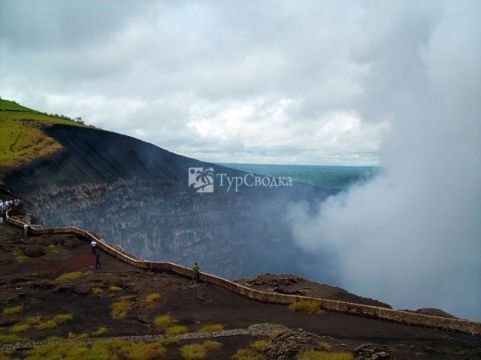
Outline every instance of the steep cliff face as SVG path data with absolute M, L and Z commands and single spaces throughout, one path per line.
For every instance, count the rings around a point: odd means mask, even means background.
M 4 178 L 8 186 L 25 200 L 35 216 L 35 221 L 46 226 L 73 225 L 99 233 L 105 239 L 121 246 L 138 256 L 154 260 L 172 261 L 189 266 L 195 261 L 199 262 L 204 270 L 228 277 L 250 276 L 262 272 L 290 272 L 312 277 L 318 272 L 316 260 L 299 248 L 293 241 L 285 220 L 286 208 L 291 201 L 307 200 L 318 201 L 329 195 L 328 191 L 296 183 L 291 187 L 244 187 L 238 192 L 217 186 L 213 193 L 196 193 L 188 187 L 188 168 L 193 167 L 213 167 L 215 174 L 224 173 L 230 176 L 243 176 L 242 172 L 180 156 L 133 138 L 101 130 L 60 125 L 55 125 L 43 130 L 62 145 L 62 151 L 10 172 Z M 332 280 L 326 275 L 322 280 Z

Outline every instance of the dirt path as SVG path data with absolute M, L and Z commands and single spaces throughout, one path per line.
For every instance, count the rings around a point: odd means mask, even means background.
M 99 273 L 94 270 L 95 260 L 87 243 L 70 235 L 49 235 L 24 238 L 20 229 L 0 224 L 0 308 L 23 304 L 23 313 L 10 317 L 0 315 L 0 333 L 8 334 L 12 325 L 32 316 L 39 316 L 46 320 L 56 314 L 68 313 L 73 315 L 73 321 L 55 329 L 45 330 L 31 329 L 25 335 L 31 343 L 41 343 L 50 336 L 68 337 L 69 331 L 78 334 L 91 334 L 102 326 L 108 327 L 111 338 L 133 338 L 143 342 L 149 339 L 160 339 L 165 335 L 152 324 L 157 315 L 167 314 L 186 327 L 193 338 L 210 335 L 199 334 L 199 328 L 207 324 L 222 323 L 227 331 L 218 335 L 223 337 L 226 349 L 232 351 L 259 336 L 246 332 L 252 325 L 262 323 L 281 324 L 291 329 L 302 328 L 311 333 L 329 338 L 352 349 L 365 343 L 372 343 L 392 349 L 392 354 L 398 353 L 397 359 L 412 359 L 415 353 L 423 353 L 415 358 L 422 359 L 457 359 L 456 355 L 443 356 L 481 348 L 481 337 L 416 327 L 350 315 L 328 312 L 318 315 L 291 312 L 285 305 L 269 304 L 247 299 L 217 286 L 209 284 L 195 285 L 188 279 L 170 273 L 157 273 L 141 270 L 120 261 L 101 252 L 102 269 Z M 131 297 L 132 305 L 124 319 L 113 319 L 111 315 L 112 305 L 126 296 Z M 46 252 L 44 256 L 30 257 L 21 263 L 15 260 L 15 256 L 28 247 L 40 247 Z M 61 282 L 55 279 L 66 272 L 82 272 L 83 276 L 77 279 Z M 160 301 L 150 305 L 144 300 L 151 293 L 160 293 Z M 110 291 L 111 286 L 121 287 L 121 291 Z M 97 294 L 93 293 L 95 287 L 102 291 Z M 55 253 L 49 247 L 54 244 Z

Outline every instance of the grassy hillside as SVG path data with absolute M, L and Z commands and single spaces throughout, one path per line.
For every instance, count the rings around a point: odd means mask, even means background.
M 18 166 L 35 159 L 53 154 L 62 148 L 60 144 L 43 132 L 43 129 L 54 124 L 62 124 L 74 126 L 86 126 L 81 123 L 75 121 L 64 116 L 54 115 L 50 115 L 33 110 L 11 101 L 0 99 L 0 167 L 4 167 L 9 168 Z

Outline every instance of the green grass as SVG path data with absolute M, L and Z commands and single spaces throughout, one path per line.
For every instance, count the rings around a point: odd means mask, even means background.
M 263 351 L 267 349 L 272 345 L 271 341 L 267 340 L 259 340 L 254 342 L 249 345 L 253 350 L 259 351 Z
M 20 111 L 33 112 L 35 111 L 31 109 L 21 105 L 14 101 L 12 101 L 1 99 L 0 102 L 0 111 Z
M 96 295 L 98 295 L 102 293 L 103 291 L 103 289 L 99 287 L 95 287 L 91 289 L 93 294 Z
M 0 350 L 0 360 L 13 360 L 12 356 L 14 355 L 16 351 L 13 349 L 2 349 L 4 350 Z
M 310 351 L 304 351 L 302 352 L 301 352 L 297 355 L 296 360 L 352 360 L 354 359 L 352 354 L 350 353 L 332 353 L 328 352 Z
M 148 343 L 148 344 L 140 342 L 129 342 L 125 340 L 98 340 L 93 342 L 92 347 L 87 355 L 86 359 L 94 359 L 105 360 L 116 359 L 149 360 L 159 358 L 165 354 L 165 349 L 160 342 Z
M 178 322 L 170 316 L 168 315 L 161 315 L 154 318 L 154 323 L 156 327 L 163 329 L 165 329 L 176 324 Z
M 20 323 L 13 325 L 10 329 L 10 331 L 13 333 L 22 333 L 28 331 L 31 327 L 31 325 L 27 323 Z
M 103 326 L 99 327 L 93 334 L 92 332 L 92 336 L 102 336 L 108 334 L 109 331 L 107 327 Z
M 64 343 L 62 344 L 49 344 L 38 346 L 33 349 L 27 351 L 26 354 L 25 360 L 58 360 L 62 359 L 77 360 L 81 360 L 88 359 L 89 350 L 87 346 L 83 344 Z
M 149 294 L 146 298 L 146 302 L 150 304 L 152 304 L 160 300 L 161 296 L 159 293 L 151 293 L 153 294 Z
M 201 326 L 198 330 L 198 332 L 207 333 L 220 331 L 224 330 L 224 325 L 219 323 L 217 324 L 208 324 Z
M 240 349 L 233 355 L 232 359 L 235 360 L 264 360 L 265 358 L 263 355 L 258 353 L 251 349 Z
M 300 300 L 290 304 L 288 308 L 292 311 L 297 312 L 304 312 L 312 314 L 321 314 L 325 311 L 321 309 L 320 304 L 319 302 L 312 300 Z
M 59 325 L 64 324 L 62 323 L 68 322 L 73 320 L 73 315 L 71 314 L 59 314 L 54 317 L 53 320 L 54 321 Z
M 11 167 L 15 167 L 29 161 L 46 156 L 50 155 L 62 149 L 61 144 L 51 137 L 47 136 L 43 130 L 44 128 L 57 124 L 61 124 L 73 126 L 86 126 L 65 116 L 59 115 L 50 115 L 38 112 L 20 105 L 11 101 L 0 99 L 0 166 Z
M 64 273 L 56 278 L 57 281 L 63 281 L 76 279 L 86 275 L 88 274 L 78 271 L 76 272 Z
M 25 263 L 28 259 L 28 257 L 24 255 L 17 255 L 16 258 L 17 262 L 20 263 Z
M 219 349 L 224 345 L 220 342 L 211 340 L 208 340 L 201 344 L 196 343 L 185 345 L 180 349 L 181 353 L 183 359 L 188 360 L 194 360 L 205 359 L 207 356 L 209 351 L 213 351 Z
M 202 344 L 204 348 L 208 351 L 212 350 L 216 350 L 222 347 L 223 345 L 221 342 L 213 340 L 207 340 Z
M 47 320 L 43 320 L 39 319 L 35 321 L 37 329 L 42 330 L 47 330 L 56 328 L 62 325 L 67 322 L 69 322 L 73 320 L 73 315 L 71 314 L 59 314 Z
M 111 360 L 115 359 L 120 360 L 150 360 L 162 358 L 165 353 L 165 349 L 160 342 L 151 343 L 135 342 L 130 342 L 126 340 L 95 340 L 91 345 L 72 342 L 60 343 L 52 343 L 38 346 L 25 352 L 25 360 L 60 360 L 64 359 L 69 360 Z M 86 334 L 82 334 L 71 340 L 86 338 Z
M 19 314 L 23 312 L 23 305 L 15 305 L 17 306 L 8 307 L 3 309 L 3 314 L 6 315 L 10 315 Z
M 46 321 L 41 322 L 37 325 L 37 329 L 42 330 L 48 330 L 56 328 L 60 325 L 53 320 L 48 320 Z
M 180 325 L 175 325 L 170 327 L 169 327 L 165 330 L 165 334 L 168 336 L 174 336 L 184 334 L 188 332 L 188 328 L 186 326 Z
M 37 326 L 40 322 L 41 321 L 40 317 L 36 316 L 32 317 L 27 317 L 29 318 L 25 319 L 25 323 L 26 323 L 32 326 Z
M 113 303 L 111 307 L 112 311 L 111 310 L 111 315 L 113 319 L 123 319 L 127 317 L 128 312 L 133 304 L 130 298 L 125 298 Z
M 23 337 L 19 337 L 18 335 L 14 334 L 0 334 L 0 344 L 5 344 L 20 343 L 28 341 L 29 340 Z
M 57 248 L 54 244 L 50 244 L 48 247 L 51 253 L 54 254 L 58 254 L 58 252 Z
M 181 349 L 181 354 L 184 360 L 198 360 L 205 359 L 207 354 L 207 350 L 205 348 L 202 344 L 187 344 L 189 345 L 184 345 Z

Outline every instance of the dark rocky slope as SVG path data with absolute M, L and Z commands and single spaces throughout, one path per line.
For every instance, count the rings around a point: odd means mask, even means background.
M 351 293 L 339 287 L 319 283 L 307 280 L 298 276 L 288 274 L 282 275 L 276 275 L 267 273 L 254 278 L 237 280 L 236 282 L 255 289 L 271 292 L 276 292 L 284 294 L 298 295 L 350 302 L 382 307 L 391 308 L 391 306 L 376 300 L 359 296 Z
M 291 201 L 306 200 L 316 203 L 329 195 L 329 191 L 301 184 L 283 188 L 244 188 L 237 193 L 217 186 L 212 194 L 199 194 L 190 190 L 187 183 L 189 167 L 213 167 L 216 173 L 224 172 L 230 175 L 242 175 L 242 172 L 180 156 L 130 137 L 96 129 L 55 125 L 43 130 L 62 145 L 63 150 L 48 158 L 42 159 L 8 173 L 4 178 L 5 184 L 24 200 L 34 216 L 34 221 L 47 226 L 73 225 L 99 233 L 108 241 L 116 243 L 138 256 L 154 260 L 172 261 L 189 266 L 195 261 L 199 262 L 204 270 L 228 277 L 249 276 L 263 272 L 290 272 L 328 282 L 334 280 L 325 274 L 321 280 L 317 276 L 319 266 L 328 267 L 328 262 L 322 264 L 295 244 L 285 221 L 286 208 Z

